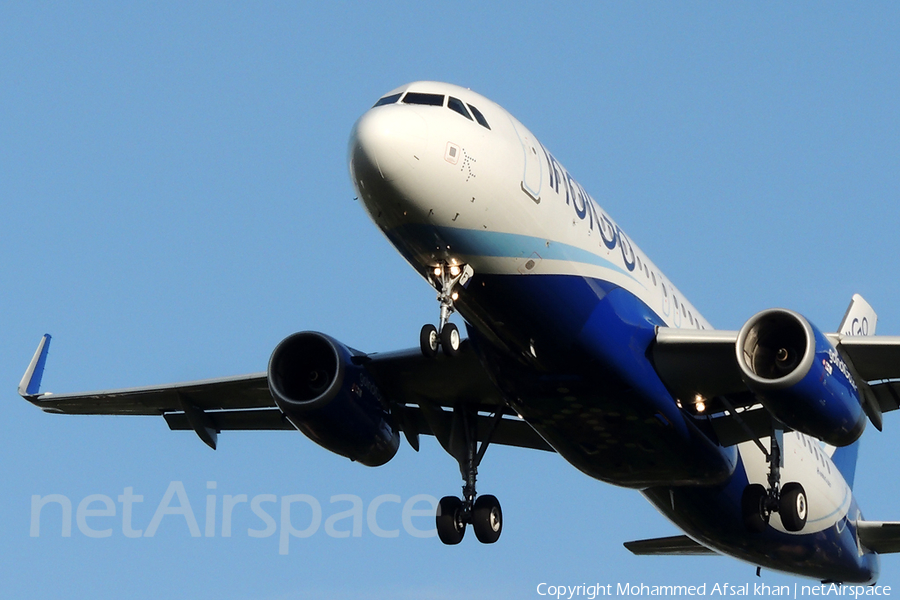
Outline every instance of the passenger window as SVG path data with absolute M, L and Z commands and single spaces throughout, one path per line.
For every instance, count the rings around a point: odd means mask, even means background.
M 487 122 L 485 118 L 479 110 L 470 104 L 468 106 L 475 118 L 478 123 L 484 127 L 490 130 L 491 129 Z
M 458 99 L 453 97 L 449 97 L 447 106 L 451 109 L 467 118 L 467 119 L 472 120 L 472 118 L 466 109 L 464 103 Z
M 391 104 L 395 103 L 399 99 L 403 92 L 399 93 L 383 97 L 383 98 L 379 99 L 372 108 L 384 105 Z
M 403 97 L 402 103 L 411 104 L 437 106 L 443 106 L 444 100 L 444 96 L 442 95 L 425 93 L 409 92 Z
M 654 286 L 658 285 L 657 284 L 656 278 L 655 276 L 655 272 L 651 272 L 652 280 Z
M 639 256 L 635 255 L 635 259 L 638 271 L 641 271 L 642 269 L 641 261 L 640 260 Z
M 650 272 L 648 267 L 645 263 L 644 268 L 645 274 L 648 279 L 650 278 Z

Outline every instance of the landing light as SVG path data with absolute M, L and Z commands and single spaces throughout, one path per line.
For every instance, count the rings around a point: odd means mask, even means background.
M 705 401 L 705 397 L 701 394 L 696 394 L 694 400 L 694 406 L 697 413 L 703 413 L 706 409 Z
M 434 270 L 434 275 L 439 277 L 440 276 L 441 276 L 442 271 L 440 267 L 436 267 Z
M 455 265 L 451 266 L 450 271 L 451 275 L 455 277 L 456 276 L 460 273 L 460 270 L 458 266 Z
M 458 294 L 457 292 L 453 292 L 451 296 L 451 297 L 454 301 L 458 299 Z

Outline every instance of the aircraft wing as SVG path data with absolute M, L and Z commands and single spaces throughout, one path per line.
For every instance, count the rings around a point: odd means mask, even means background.
M 251 410 L 274 408 L 275 404 L 269 393 L 265 373 L 152 386 L 63 394 L 43 393 L 24 397 L 47 413 L 95 415 L 162 415 L 182 410 L 182 405 L 187 401 L 203 411 L 221 411 L 238 409 Z
M 752 439 L 750 432 L 764 438 L 772 428 L 764 409 L 754 407 L 757 401 L 742 380 L 735 349 L 739 332 L 733 331 L 673 329 L 659 327 L 651 355 L 657 371 L 663 381 L 676 397 L 689 401 L 700 395 L 707 399 L 709 418 L 723 444 L 728 445 Z M 886 336 L 854 336 L 834 333 L 826 335 L 847 362 L 861 388 L 866 410 L 876 427 L 881 428 L 881 413 L 898 409 L 900 405 L 900 337 Z M 739 426 L 730 418 L 715 418 L 726 409 L 722 400 L 741 411 L 742 419 L 748 427 Z
M 839 336 L 839 348 L 850 360 L 859 376 L 866 380 L 877 401 L 882 413 L 900 408 L 900 337 L 892 336 L 882 336 L 862 337 L 846 336 Z
M 146 415 L 163 416 L 171 430 L 194 430 L 205 443 L 215 449 L 218 432 L 228 430 L 294 430 L 270 395 L 266 373 L 261 373 L 180 383 L 78 393 L 55 394 L 38 392 L 51 337 L 45 334 L 19 386 L 20 395 L 46 412 L 63 414 L 120 415 Z M 457 357 L 425 358 L 418 349 L 367 355 L 362 358 L 364 366 L 390 403 L 395 422 L 413 446 L 418 450 L 418 434 L 435 435 L 442 444 L 449 443 L 453 412 L 443 409 L 462 403 L 474 412 L 498 414 L 500 419 L 490 438 L 493 443 L 553 451 L 549 445 L 524 421 L 506 413 L 504 400 L 465 341 Z M 479 440 L 484 439 L 493 425 L 491 416 L 479 414 L 478 423 Z
M 717 555 L 716 552 L 704 546 L 685 535 L 625 542 L 623 546 L 636 555 Z
M 860 521 L 857 524 L 857 531 L 859 542 L 868 549 L 879 554 L 900 552 L 900 522 Z

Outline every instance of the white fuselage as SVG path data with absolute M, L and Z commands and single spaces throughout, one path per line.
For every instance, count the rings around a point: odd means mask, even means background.
M 483 241 L 487 254 L 459 254 L 452 248 L 434 248 L 434 252 L 416 257 L 422 270 L 444 260 L 471 264 L 476 273 L 572 275 L 604 280 L 626 289 L 653 309 L 668 326 L 708 329 L 712 327 L 637 246 L 522 124 L 497 104 L 468 89 L 436 82 L 416 82 L 390 92 L 388 96 L 410 89 L 455 97 L 479 109 L 490 125 L 490 130 L 443 106 L 430 106 L 398 103 L 375 107 L 359 119 L 351 139 L 351 154 L 361 145 L 377 156 L 378 170 L 406 202 L 388 207 L 366 189 L 362 174 L 351 174 L 368 212 L 383 232 L 413 223 L 453 229 Z
M 665 514 L 695 539 L 708 546 L 759 565 L 824 578 L 828 571 L 848 582 L 877 578 L 877 556 L 864 554 L 849 529 L 860 517 L 845 479 L 817 441 L 795 431 L 784 435 L 782 481 L 799 482 L 810 498 L 808 519 L 800 531 L 788 532 L 775 512 L 764 535 L 748 538 L 741 517 L 741 491 L 749 484 L 767 485 L 769 466 L 763 453 L 753 442 L 723 448 L 682 417 L 680 406 L 662 384 L 645 354 L 657 327 L 713 329 L 700 313 L 523 125 L 498 105 L 466 88 L 437 82 L 415 82 L 391 91 L 359 119 L 349 140 L 351 178 L 369 215 L 409 263 L 434 285 L 429 273 L 443 265 L 470 265 L 479 289 L 462 295 L 459 309 L 471 328 L 510 361 L 492 369 L 512 405 L 569 463 L 599 479 L 638 488 Z M 553 360 L 564 355 L 565 364 L 597 364 L 603 375 L 579 391 L 570 391 L 568 384 L 541 388 L 540 373 L 558 373 L 559 362 L 540 362 L 542 347 Z M 530 368 L 535 378 L 517 389 L 515 372 L 528 378 Z M 665 439 L 653 433 L 661 422 L 667 425 Z

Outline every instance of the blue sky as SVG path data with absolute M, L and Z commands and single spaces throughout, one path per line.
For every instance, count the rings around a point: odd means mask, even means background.
M 536 584 L 756 582 L 753 567 L 727 558 L 636 558 L 622 548 L 623 541 L 678 532 L 636 493 L 590 480 L 553 454 L 492 447 L 479 472 L 479 491 L 499 496 L 505 515 L 504 535 L 495 546 L 481 546 L 471 534 L 455 549 L 409 535 L 402 525 L 401 504 L 418 494 L 455 495 L 461 484 L 456 464 L 429 438 L 417 455 L 406 445 L 389 465 L 371 470 L 327 453 L 298 433 L 224 433 L 215 453 L 187 432 L 169 432 L 163 419 L 46 416 L 15 395 L 16 385 L 42 332 L 55 335 L 43 389 L 60 392 L 151 384 L 263 371 L 273 346 L 293 331 L 316 328 L 366 352 L 415 346 L 420 325 L 437 317 L 434 293 L 397 255 L 354 200 L 346 165 L 346 142 L 353 123 L 382 93 L 411 80 L 437 79 L 470 87 L 498 102 L 524 122 L 716 327 L 735 329 L 759 309 L 792 307 L 828 331 L 836 327 L 853 292 L 862 293 L 880 313 L 879 334 L 899 335 L 900 187 L 900 10 L 895 4 L 777 3 L 555 3 L 337 3 L 7 4 L 0 9 L 0 379 L 5 381 L 0 451 L 0 588 L 4 597 L 257 598 L 534 598 Z M 61 494 L 76 505 L 93 494 L 115 499 L 129 487 L 145 501 L 134 506 L 133 527 L 145 530 L 171 482 L 181 482 L 202 532 L 208 494 L 222 507 L 225 495 L 308 495 L 322 506 L 322 527 L 279 555 L 279 535 L 254 539 L 246 531 L 264 526 L 244 504 L 235 508 L 232 537 L 192 537 L 184 516 L 167 515 L 153 537 L 129 538 L 122 533 L 122 515 L 90 518 L 92 528 L 114 530 L 108 538 L 90 539 L 74 523 L 72 537 L 61 537 L 59 508 L 46 507 L 39 537 L 30 537 L 31 495 Z M 900 416 L 887 415 L 885 432 L 866 431 L 855 488 L 868 519 L 900 519 L 895 457 L 900 449 Z M 325 519 L 348 508 L 331 497 L 353 494 L 368 508 L 385 493 L 401 498 L 378 509 L 379 527 L 400 530 L 397 538 L 379 538 L 364 522 L 361 538 L 335 538 L 325 532 Z M 881 582 L 900 590 L 900 559 L 885 557 Z M 793 583 L 796 579 L 763 572 L 764 583 Z M 310 518 L 297 503 L 294 526 Z

